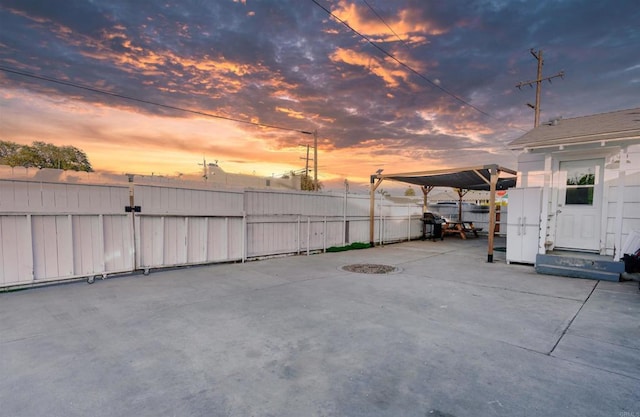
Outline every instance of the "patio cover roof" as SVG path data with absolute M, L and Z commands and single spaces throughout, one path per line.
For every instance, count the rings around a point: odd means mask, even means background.
M 498 178 L 496 185 L 496 190 L 504 190 L 516 186 L 516 171 L 496 165 L 486 165 L 488 166 L 465 168 L 458 168 L 443 170 L 393 174 L 379 174 L 372 176 L 372 178 L 398 181 L 426 187 L 433 186 L 451 187 L 472 190 L 481 190 L 490 191 L 491 170 L 494 169 L 499 173 L 504 172 L 512 176 L 505 178 Z
M 375 206 L 374 201 L 376 189 L 385 179 L 420 185 L 425 195 L 425 207 L 426 205 L 426 196 L 431 189 L 436 186 L 450 187 L 471 190 L 485 190 L 490 191 L 489 211 L 488 262 L 493 262 L 493 248 L 495 225 L 495 200 L 496 190 L 502 190 L 516 186 L 516 171 L 493 164 L 484 166 L 464 168 L 455 168 L 443 170 L 406 173 L 390 174 L 381 174 L 382 170 L 370 177 L 371 186 L 370 195 L 370 244 L 374 246 L 374 214 Z M 510 174 L 509 178 L 499 177 L 502 173 Z

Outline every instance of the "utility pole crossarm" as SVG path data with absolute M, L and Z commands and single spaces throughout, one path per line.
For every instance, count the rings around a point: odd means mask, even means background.
M 520 82 L 515 86 L 520 89 L 522 89 L 520 88 L 527 85 L 531 87 L 535 84 L 539 82 L 546 81 L 551 81 L 551 79 L 561 77 L 559 78 L 564 78 L 565 74 L 564 70 L 554 75 L 540 79 L 536 80 L 526 81 Z
M 521 82 L 516 85 L 519 90 L 523 86 L 528 85 L 532 88 L 535 83 L 536 87 L 536 101 L 534 105 L 527 103 L 527 106 L 531 107 L 535 111 L 534 124 L 534 128 L 539 126 L 541 95 L 541 86 L 543 81 L 549 81 L 551 84 L 551 79 L 559 77 L 564 78 L 565 73 L 562 71 L 554 75 L 546 77 L 542 77 L 543 59 L 543 51 L 539 49 L 536 53 L 533 48 L 530 51 L 531 55 L 537 60 L 537 75 L 536 80 Z

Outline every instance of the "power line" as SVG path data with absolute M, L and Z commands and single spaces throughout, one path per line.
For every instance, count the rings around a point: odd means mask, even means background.
M 0 66 L 0 71 L 26 77 L 80 89 L 96 93 L 145 104 L 153 105 L 159 107 L 207 117 L 231 121 L 255 126 L 307 134 L 312 134 L 312 132 L 291 128 L 250 121 L 194 110 L 164 104 L 148 100 L 137 98 L 92 87 L 55 78 L 35 74 L 8 67 Z
M 367 0 L 362 0 L 364 4 L 368 6 L 368 7 L 377 17 L 395 36 L 408 50 L 410 50 L 409 46 L 407 44 L 394 30 L 385 20 L 370 4 Z
M 332 12 L 322 5 L 316 0 L 310 0 L 315 4 L 322 9 L 328 14 L 351 31 L 359 36 L 381 52 L 412 73 L 425 81 L 434 87 L 440 90 L 457 101 L 472 108 L 478 112 L 488 117 L 498 120 L 498 119 L 456 95 L 428 78 L 407 64 L 406 64 L 392 54 L 381 47 L 365 35 L 359 32 L 352 27 L 345 21 L 341 19 Z

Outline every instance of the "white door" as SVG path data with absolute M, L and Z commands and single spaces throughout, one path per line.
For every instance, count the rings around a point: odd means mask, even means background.
M 600 236 L 602 189 L 603 159 L 589 159 L 586 160 L 561 161 L 559 165 L 558 178 L 558 202 L 555 246 L 559 248 L 596 251 L 600 249 Z

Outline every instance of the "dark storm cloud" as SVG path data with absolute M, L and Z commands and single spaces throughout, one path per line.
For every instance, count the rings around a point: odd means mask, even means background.
M 50 22 L 72 28 L 75 32 L 86 35 L 93 34 L 97 34 L 100 29 L 110 24 L 110 20 L 101 6 L 94 3 L 81 0 L 66 0 L 62 8 L 59 3 L 47 1 L 27 0 L 7 0 L 2 2 L 1 8 L 10 10 L 18 14 L 22 14 L 37 20 L 44 19 Z M 3 23 L 12 20 L 3 15 Z
M 608 2 L 576 1 L 467 1 L 463 2 L 411 1 L 369 1 L 399 32 L 404 24 L 408 48 L 390 34 L 371 29 L 382 24 L 361 2 L 321 2 L 334 10 L 349 9 L 344 18 L 369 37 L 384 40 L 378 44 L 398 57 L 404 57 L 432 82 L 457 95 L 452 98 L 427 81 L 412 74 L 336 22 L 310 1 L 198 1 L 136 2 L 117 0 L 106 2 L 72 1 L 61 3 L 44 1 L 2 1 L 0 12 L 0 64 L 151 101 L 307 131 L 317 127 L 334 148 L 351 147 L 370 140 L 384 141 L 392 152 L 414 147 L 435 152 L 447 149 L 483 148 L 512 140 L 531 126 L 532 115 L 523 104 L 535 98 L 528 88 L 519 91 L 513 86 L 520 81 L 534 79 L 536 64 L 528 49 L 544 48 L 546 76 L 565 69 L 567 77 L 544 87 L 543 117 L 580 115 L 631 107 L 638 105 L 640 36 L 637 27 L 640 15 L 635 1 L 617 1 L 614 8 Z M 4 88 L 16 85 L 108 105 L 179 117 L 189 116 L 169 110 L 2 74 Z M 297 137 L 286 134 L 275 139 L 282 145 L 295 145 Z M 485 116 L 459 101 L 468 101 L 492 115 Z

